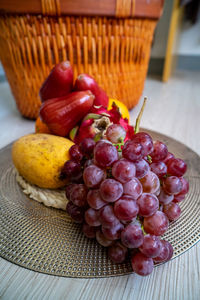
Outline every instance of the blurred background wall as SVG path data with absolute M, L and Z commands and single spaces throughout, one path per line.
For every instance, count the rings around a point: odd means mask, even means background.
M 152 47 L 151 56 L 148 73 L 162 77 L 164 70 L 167 55 L 169 55 L 169 51 L 171 51 L 172 58 L 172 72 L 176 69 L 185 70 L 200 71 L 200 4 L 200 0 L 165 0 L 163 14 L 159 22 L 155 31 Z M 173 35 L 171 50 L 167 48 L 171 35 Z

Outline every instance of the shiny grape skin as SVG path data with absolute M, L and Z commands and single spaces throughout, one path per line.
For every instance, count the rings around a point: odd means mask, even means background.
M 105 247 L 108 247 L 112 245 L 113 243 L 113 241 L 107 239 L 104 235 L 101 230 L 97 230 L 96 235 L 96 239 L 99 244 Z
M 116 243 L 109 247 L 108 251 L 108 255 L 111 260 L 115 263 L 121 263 L 125 261 L 128 251 L 126 247 L 123 246 L 120 242 L 116 242 Z
M 83 184 L 78 184 L 74 185 L 70 193 L 70 201 L 71 201 L 76 205 L 80 207 L 86 206 L 87 204 L 87 189 L 85 185 Z
M 120 198 L 122 196 L 123 192 L 123 187 L 121 183 L 120 182 L 110 178 L 108 178 L 103 181 L 100 186 L 100 193 L 103 200 L 107 202 L 114 202 Z
M 187 169 L 187 165 L 185 161 L 181 159 L 177 158 L 174 158 L 170 159 L 170 160 L 167 165 L 168 173 L 168 174 L 179 177 L 183 176 L 186 173 Z
M 158 199 L 160 203 L 165 205 L 168 204 L 174 200 L 174 195 L 170 195 L 166 193 L 165 192 L 163 189 L 161 189 L 159 195 L 158 194 Z
M 155 214 L 149 217 L 146 217 L 145 216 L 143 226 L 144 224 L 144 230 L 148 233 L 149 233 L 153 235 L 160 236 L 164 234 L 167 230 L 169 226 L 169 221 L 167 217 L 163 212 L 159 211 L 158 210 Z
M 118 153 L 116 147 L 114 146 L 110 143 L 103 141 L 101 141 L 97 143 L 94 149 L 94 161 L 98 166 L 103 168 L 107 167 L 112 166 L 114 162 L 118 160 Z
M 112 174 L 115 179 L 122 183 L 124 183 L 130 180 L 135 176 L 136 170 L 135 165 L 131 162 L 126 159 L 122 158 L 120 160 L 116 161 L 113 165 L 112 170 Z
M 132 140 L 141 144 L 142 146 L 142 155 L 145 156 L 150 154 L 153 150 L 153 141 L 150 135 L 144 132 L 140 132 L 135 134 Z
M 181 195 L 177 194 L 178 195 L 174 195 L 173 203 L 174 201 L 174 203 L 178 203 L 182 202 L 185 198 L 185 195 Z
M 132 256 L 131 261 L 132 267 L 134 272 L 138 274 L 138 275 L 145 276 L 150 275 L 148 274 L 152 273 L 154 264 L 153 263 L 153 259 L 151 258 L 146 257 L 144 254 L 139 252 L 139 253 L 136 254 Z
M 69 161 L 66 161 L 61 171 L 62 176 L 67 177 L 74 177 L 80 174 L 81 168 L 81 167 L 80 163 L 72 160 L 67 160 Z
M 115 215 L 114 212 L 113 206 L 109 205 L 108 205 L 104 206 L 104 207 L 100 209 L 99 214 L 99 219 L 103 227 L 108 227 L 108 228 L 113 226 L 119 223 L 119 221 Z
M 95 145 L 95 141 L 91 138 L 84 138 L 86 139 L 82 140 L 79 146 L 79 148 L 82 154 L 87 155 L 85 156 L 90 156 L 93 152 Z
M 102 232 L 107 239 L 111 240 L 115 240 L 119 239 L 121 235 L 121 231 L 123 230 L 124 226 L 125 225 L 121 224 L 118 220 L 118 223 L 117 224 L 112 226 L 113 227 L 106 227 L 102 226 Z
M 171 250 L 165 240 L 161 240 L 161 249 L 160 254 L 156 257 L 153 258 L 154 262 L 159 263 L 167 261 L 169 259 L 171 252 L 170 252 Z
M 145 193 L 152 193 L 152 194 L 157 192 L 159 190 L 160 186 L 160 182 L 158 176 L 154 173 L 150 171 L 144 176 L 144 177 L 140 179 L 141 184 L 142 184 L 144 194 Z
M 91 165 L 87 167 L 86 167 L 83 172 L 83 178 L 85 185 L 89 188 L 95 188 L 99 186 L 102 181 L 106 178 L 106 175 L 105 171 L 95 165 Z
M 137 203 L 139 207 L 139 215 L 140 215 L 144 217 L 148 217 L 152 215 L 157 211 L 159 207 L 159 203 L 158 199 L 154 194 L 148 193 L 144 193 L 137 199 Z
M 182 183 L 182 188 L 180 192 L 181 193 L 179 193 L 175 196 L 186 195 L 189 191 L 189 182 L 184 177 L 180 177 L 180 179 Z
M 150 166 L 149 166 L 148 162 L 143 159 L 139 160 L 138 160 L 134 162 L 134 164 L 136 168 L 136 172 L 135 177 L 137 177 L 139 179 L 143 178 L 150 170 Z
M 152 235 L 148 234 L 144 236 L 144 240 L 142 245 L 140 246 L 139 250 L 145 255 L 152 258 L 156 257 L 160 254 L 162 245 L 161 244 L 160 238 L 154 235 Z
M 91 208 L 93 208 L 97 210 L 98 210 L 107 204 L 101 197 L 100 193 L 98 189 L 92 189 L 94 190 L 89 190 L 88 194 L 87 195 L 87 201 Z
M 122 156 L 127 159 L 133 162 L 138 160 L 142 159 L 143 155 L 142 154 L 142 145 L 139 143 L 132 140 L 127 140 L 124 145 L 122 151 Z
M 130 221 L 137 216 L 139 209 L 138 205 L 137 205 L 136 201 L 132 200 L 128 200 L 122 196 L 121 198 L 114 203 L 114 212 L 117 218 L 121 221 Z
M 72 160 L 80 162 L 82 160 L 83 156 L 83 154 L 81 153 L 78 145 L 73 145 L 69 150 L 70 157 Z
M 156 174 L 159 178 L 161 178 L 165 175 L 167 174 L 167 167 L 165 163 L 161 161 L 157 162 L 155 162 L 150 165 L 151 171 Z
M 135 177 L 136 178 L 133 178 L 129 181 L 124 184 L 123 186 L 124 194 L 127 195 L 131 196 L 134 200 L 138 200 L 136 199 L 141 195 L 143 190 L 142 187 L 142 186 L 139 180 Z
M 101 224 L 99 220 L 99 218 L 98 211 L 93 209 L 94 208 L 90 208 L 86 210 L 85 213 L 85 220 L 88 225 L 93 226 L 100 226 Z
M 154 146 L 154 150 L 150 154 L 152 161 L 153 162 L 163 161 L 167 156 L 168 151 L 167 146 L 163 143 L 159 141 L 155 141 L 153 144 Z
M 82 230 L 84 234 L 87 238 L 95 238 L 96 236 L 96 228 L 87 224 L 88 223 L 84 223 L 82 229 Z
M 117 124 L 113 124 L 111 125 L 107 128 L 106 135 L 107 139 L 113 143 L 113 144 L 117 144 L 121 142 L 125 139 L 126 135 L 126 131 L 121 125 Z
M 66 188 L 65 195 L 66 193 L 66 197 L 69 201 L 70 197 L 70 194 L 73 189 L 73 187 L 76 185 L 73 183 L 71 183 L 67 185 Z
M 164 242 L 166 247 L 168 247 L 169 251 L 169 254 L 166 261 L 168 261 L 172 258 L 173 254 L 173 248 L 170 242 L 169 242 L 165 240 Z
M 67 212 L 76 223 L 82 223 L 84 220 L 84 212 L 83 208 L 79 207 L 75 205 L 70 201 L 69 201 L 67 205 L 66 210 Z
M 171 195 L 175 195 L 180 193 L 183 185 L 181 179 L 178 177 L 174 176 L 170 176 L 170 177 L 165 178 L 162 180 L 163 186 L 163 190 L 167 193 Z
M 168 163 L 173 157 L 174 159 L 174 155 L 170 152 L 168 152 L 167 155 L 163 161 L 167 166 L 168 164 Z
M 181 213 L 181 209 L 179 205 L 176 203 L 172 202 L 166 205 L 164 205 L 163 210 L 163 211 L 166 215 L 170 221 L 174 221 L 178 219 L 180 217 Z
M 143 232 L 141 228 L 141 227 L 136 224 L 132 223 L 134 224 L 129 224 L 122 230 L 121 235 L 121 240 L 122 244 L 128 248 L 133 249 L 131 248 L 136 248 L 140 247 L 143 243 L 144 237 Z

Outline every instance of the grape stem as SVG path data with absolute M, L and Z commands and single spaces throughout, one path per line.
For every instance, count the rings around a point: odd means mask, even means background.
M 144 99 L 143 104 L 136 120 L 135 129 L 135 131 L 134 129 L 135 134 L 139 132 L 140 123 L 143 113 L 146 103 L 147 99 L 147 97 L 144 97 Z

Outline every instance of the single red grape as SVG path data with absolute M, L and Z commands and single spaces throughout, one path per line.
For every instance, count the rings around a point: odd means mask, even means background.
M 183 184 L 182 183 L 181 179 L 179 177 L 173 176 L 169 176 L 171 177 L 164 178 L 162 182 L 163 182 L 163 190 L 167 193 L 171 195 L 175 195 L 180 193 L 182 189 Z
M 160 238 L 154 235 L 152 235 L 148 234 L 144 236 L 144 240 L 142 245 L 141 245 L 139 249 L 142 253 L 148 257 L 152 257 L 150 258 L 156 257 L 160 254 L 161 248 L 162 247 Z
M 95 188 L 99 186 L 102 181 L 106 178 L 106 174 L 105 171 L 95 165 L 91 165 L 84 169 L 83 175 L 83 179 L 85 184 L 88 188 Z
M 142 185 L 143 189 L 143 192 L 148 193 L 152 193 L 152 194 L 157 192 L 159 190 L 160 186 L 160 182 L 158 176 L 154 173 L 150 171 L 144 176 L 144 177 L 140 179 L 140 181 Z
M 102 226 L 102 232 L 107 239 L 111 240 L 115 240 L 119 239 L 121 235 L 121 231 L 123 230 L 124 226 L 119 221 L 117 224 L 112 226 L 113 227 L 106 227 Z
M 157 197 L 153 194 L 148 193 L 144 193 L 137 199 L 137 203 L 139 207 L 139 215 L 140 215 L 144 217 L 148 217 L 152 215 L 158 210 L 159 206 L 159 202 Z
M 150 274 L 153 270 L 153 265 L 154 267 L 153 260 L 154 259 L 146 257 L 143 253 L 138 253 L 134 255 L 133 255 L 131 259 L 131 263 L 132 265 L 133 271 L 139 275 L 144 276 L 146 276 Z
M 137 205 L 136 201 L 132 200 L 128 200 L 122 196 L 121 198 L 114 203 L 114 212 L 116 216 L 119 220 L 126 221 L 130 221 L 135 217 L 137 216 L 139 209 L 138 205 Z
M 69 161 L 66 161 L 61 171 L 62 176 L 67 177 L 75 177 L 80 174 L 81 168 L 81 167 L 80 163 L 72 160 L 67 160 Z
M 181 159 L 177 158 L 173 158 L 172 160 L 171 158 L 167 165 L 168 173 L 168 174 L 173 175 L 179 177 L 183 176 L 185 173 L 187 169 L 187 165 L 185 161 Z
M 143 149 L 141 144 L 132 140 L 127 140 L 124 145 L 122 151 L 122 153 L 123 157 L 129 160 L 134 162 L 134 161 L 142 159 L 142 149 Z
M 70 201 L 71 201 L 76 205 L 80 207 L 86 206 L 87 204 L 87 189 L 85 185 L 83 184 L 75 184 L 72 188 L 72 189 L 70 193 Z
M 109 247 L 110 246 L 113 244 L 113 241 L 107 239 L 104 235 L 101 230 L 98 230 L 96 233 L 96 239 L 99 244 L 105 247 Z
M 167 244 L 165 240 L 161 240 L 161 249 L 160 254 L 156 257 L 153 258 L 154 262 L 158 263 L 162 262 L 167 261 L 171 254 L 170 250 L 171 252 L 171 249 L 169 247 L 168 242 Z
M 136 173 L 135 177 L 139 178 L 138 179 L 142 178 L 150 171 L 150 167 L 148 163 L 148 162 L 143 159 L 139 160 L 138 160 L 134 162 L 134 164 L 136 168 Z
M 114 202 L 122 196 L 123 192 L 123 187 L 121 183 L 113 179 L 109 179 L 111 178 L 107 179 L 106 179 L 101 183 L 100 188 L 100 193 L 103 200 L 107 202 Z
M 139 132 L 134 135 L 132 140 L 141 144 L 142 146 L 142 155 L 145 156 L 149 154 L 153 151 L 153 141 L 150 135 L 144 132 Z
M 189 189 L 189 183 L 184 177 L 180 177 L 180 179 L 182 183 L 182 188 L 179 194 L 178 194 L 175 196 L 186 195 L 188 193 Z
M 111 260 L 115 263 L 122 263 L 126 258 L 128 252 L 126 247 L 124 247 L 121 243 L 117 242 L 116 243 L 109 247 L 108 251 L 108 255 Z
M 167 165 L 169 161 L 173 158 L 174 158 L 174 155 L 170 152 L 168 152 L 167 155 L 163 161 L 166 165 Z
M 88 223 L 84 223 L 82 229 L 82 230 L 86 237 L 91 238 L 95 238 L 96 236 L 96 228 L 87 224 Z
M 121 235 L 121 240 L 123 244 L 124 245 L 128 248 L 136 248 L 140 247 L 143 243 L 144 237 L 141 227 L 136 224 L 132 223 L 134 224 L 129 224 L 122 230 Z
M 170 221 L 174 221 L 178 219 L 179 218 L 181 213 L 181 209 L 179 205 L 173 202 L 170 203 L 166 205 L 165 206 L 164 204 L 163 211 L 166 215 Z
M 160 236 L 166 232 L 169 226 L 169 222 L 167 217 L 164 213 L 160 211 L 156 211 L 155 214 L 149 217 L 145 217 L 144 220 L 144 230 L 148 233 L 152 234 L 153 235 Z
M 114 163 L 112 169 L 112 174 L 115 179 L 122 183 L 124 183 L 128 181 L 134 177 L 136 172 L 136 169 L 134 164 L 126 159 L 122 158 Z
M 161 189 L 159 195 L 158 194 L 158 199 L 160 203 L 166 205 L 164 204 L 168 204 L 173 201 L 174 197 L 174 195 L 170 195 L 166 193 L 165 192 L 163 189 Z
M 91 207 L 97 210 L 98 210 L 107 204 L 101 197 L 100 193 L 98 189 L 93 189 L 95 190 L 89 190 L 88 194 L 87 195 L 87 201 L 90 206 Z
M 86 138 L 80 143 L 79 148 L 80 150 L 84 155 L 89 156 L 92 154 L 95 146 L 95 141 L 91 138 Z
M 153 162 L 163 161 L 167 156 L 168 151 L 167 146 L 163 143 L 159 141 L 156 141 L 152 144 L 154 145 L 154 149 L 150 154 L 151 157 Z
M 115 225 L 119 223 L 119 221 L 115 215 L 114 212 L 113 206 L 109 205 L 105 205 L 107 206 L 102 207 L 99 212 L 99 219 L 102 225 L 102 226 L 107 227 L 113 227 L 111 226 Z
M 83 156 L 83 154 L 81 153 L 78 145 L 73 145 L 69 150 L 70 158 L 75 161 L 79 161 L 78 162 L 82 160 Z
M 84 209 L 81 207 L 79 207 L 75 205 L 70 201 L 69 201 L 67 205 L 66 210 L 67 212 L 76 223 L 82 223 L 84 220 Z
M 155 173 L 159 178 L 163 178 L 162 177 L 167 174 L 167 167 L 165 163 L 161 161 L 157 162 L 155 162 L 150 165 L 151 171 Z
M 126 131 L 121 125 L 117 124 L 113 124 L 111 125 L 107 128 L 106 135 L 107 139 L 113 143 L 113 144 L 117 144 L 121 142 L 125 139 L 126 135 Z
M 112 166 L 113 163 L 118 160 L 118 153 L 116 147 L 114 146 L 110 143 L 103 141 L 99 141 L 101 142 L 97 143 L 94 149 L 94 160 L 97 165 L 104 168 L 105 167 Z
M 142 193 L 142 186 L 140 182 L 137 178 L 132 178 L 131 180 L 127 182 L 123 185 L 124 193 L 125 194 L 131 196 L 134 200 L 138 200 L 137 199 Z
M 99 218 L 98 211 L 93 209 L 94 208 L 90 208 L 86 210 L 85 215 L 85 220 L 88 225 L 93 226 L 100 226 L 101 224 L 99 220 Z

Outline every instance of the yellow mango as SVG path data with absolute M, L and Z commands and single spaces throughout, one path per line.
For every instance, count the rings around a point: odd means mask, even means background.
M 52 189 L 59 188 L 65 186 L 67 181 L 59 179 L 60 172 L 65 162 L 70 159 L 69 154 L 69 148 L 75 143 L 65 138 L 56 136 L 48 134 L 30 134 L 20 138 L 13 144 L 12 151 L 12 156 L 13 162 L 20 175 L 26 180 L 30 183 L 38 186 L 42 188 L 48 188 Z

